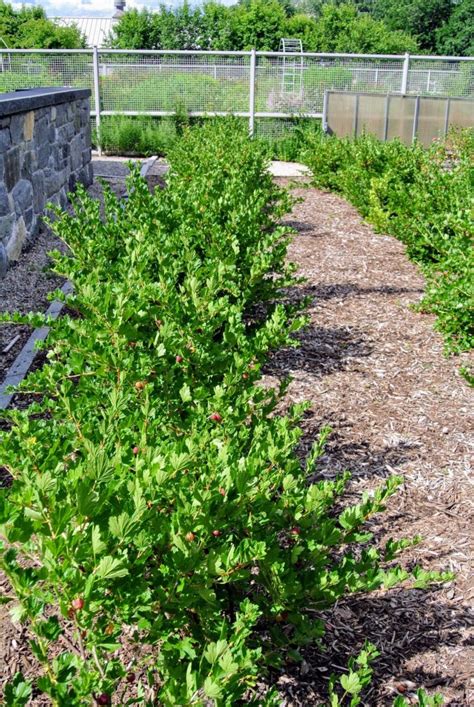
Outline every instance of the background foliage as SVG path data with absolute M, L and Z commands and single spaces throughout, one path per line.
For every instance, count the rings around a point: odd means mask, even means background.
M 72 49 L 85 47 L 85 40 L 76 27 L 62 27 L 47 18 L 43 9 L 39 6 L 22 6 L 19 10 L 15 10 L 10 4 L 0 1 L 0 34 L 1 44 L 10 48 L 34 48 L 55 49 L 59 48 Z
M 324 4 L 318 17 L 300 11 L 291 3 L 283 3 L 278 0 L 250 0 L 230 6 L 224 6 L 212 1 L 192 8 L 186 3 L 176 8 L 168 9 L 163 6 L 159 12 L 131 10 L 125 13 L 113 30 L 110 45 L 117 48 L 245 50 L 254 47 L 259 50 L 277 51 L 282 37 L 302 38 L 304 50 L 323 51 L 399 53 L 417 50 L 417 41 L 399 29 L 391 30 L 382 21 L 360 13 L 354 4 Z
M 254 47 L 259 50 L 277 51 L 282 37 L 301 38 L 305 51 L 333 52 L 378 53 L 428 52 L 467 55 L 474 54 L 472 28 L 474 21 L 474 0 L 383 0 L 344 2 L 321 0 L 242 0 L 234 5 L 224 6 L 212 0 L 200 6 L 191 6 L 187 3 L 174 8 L 161 7 L 159 12 L 131 10 L 125 13 L 115 28 L 110 39 L 110 45 L 117 48 L 242 50 Z

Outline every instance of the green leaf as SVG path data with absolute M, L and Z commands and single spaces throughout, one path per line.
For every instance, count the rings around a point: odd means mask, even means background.
M 188 384 L 184 383 L 180 390 L 180 396 L 183 402 L 188 402 L 192 400 L 192 397 L 191 390 Z
M 127 568 L 123 567 L 121 559 L 110 557 L 112 556 L 104 556 L 101 560 L 96 568 L 95 567 L 94 574 L 100 579 L 113 579 L 126 576 L 129 572 Z
M 340 679 L 340 683 L 345 691 L 352 695 L 357 695 L 361 691 L 362 687 L 358 674 L 355 672 L 351 672 L 347 675 L 342 675 Z
M 25 681 L 21 672 L 17 672 L 12 681 L 6 683 L 4 687 L 4 698 L 6 707 L 22 707 L 28 703 L 32 693 L 32 683 L 29 681 Z
M 92 528 L 91 534 L 92 548 L 94 556 L 99 555 L 105 549 L 106 545 L 101 539 L 101 533 L 100 529 L 96 524 Z
M 222 691 L 220 687 L 211 677 L 207 677 L 204 683 L 204 691 L 207 697 L 211 698 L 216 700 L 220 698 L 222 694 Z

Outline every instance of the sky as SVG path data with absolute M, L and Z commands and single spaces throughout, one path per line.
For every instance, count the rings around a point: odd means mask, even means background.
M 39 0 L 21 0 L 23 1 L 10 3 L 16 8 L 20 8 L 22 4 L 28 6 L 41 5 L 45 10 L 49 17 L 70 16 L 94 16 L 111 17 L 114 11 L 114 0 Z M 148 0 L 148 2 L 142 2 L 139 0 L 126 0 L 126 8 L 139 8 L 146 7 L 150 9 L 157 9 L 163 0 Z M 181 4 L 182 0 L 165 0 L 164 4 L 171 6 Z M 231 4 L 236 0 L 221 0 L 223 4 Z

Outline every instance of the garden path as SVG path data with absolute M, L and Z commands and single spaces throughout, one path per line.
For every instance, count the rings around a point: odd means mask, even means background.
M 311 650 L 302 665 L 279 677 L 288 705 L 318 704 L 318 687 L 338 665 L 343 667 L 367 637 L 380 647 L 382 655 L 377 664 L 377 677 L 367 705 L 391 704 L 397 689 L 405 695 L 414 685 L 440 690 L 449 705 L 474 705 L 473 588 L 470 560 L 473 556 L 474 481 L 469 463 L 473 461 L 473 392 L 459 373 L 459 365 L 468 363 L 469 355 L 446 359 L 441 338 L 433 329 L 434 317 L 414 312 L 409 306 L 421 300 L 424 282 L 418 268 L 407 259 L 404 246 L 392 237 L 376 234 L 341 197 L 299 185 L 293 193 L 302 199 L 286 222 L 297 230 L 289 255 L 307 281 L 298 292 L 312 297 L 309 328 L 300 335 L 301 348 L 276 353 L 267 368 L 269 381 L 290 374 L 293 379 L 288 392 L 288 402 L 308 400 L 313 404 L 305 419 L 302 453 L 306 453 L 321 427 L 328 424 L 333 429 L 316 475 L 329 478 L 347 469 L 354 474 L 349 493 L 356 497 L 391 474 L 403 474 L 405 481 L 400 493 L 390 501 L 388 512 L 375 521 L 374 530 L 381 538 L 423 536 L 423 543 L 403 554 L 404 563 L 410 566 L 420 561 L 427 569 L 453 569 L 457 580 L 442 589 L 426 591 L 402 589 L 347 601 L 328 614 L 329 653 L 321 656 Z

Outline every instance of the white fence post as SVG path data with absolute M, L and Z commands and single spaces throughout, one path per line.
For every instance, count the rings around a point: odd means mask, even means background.
M 252 48 L 250 56 L 250 72 L 249 95 L 249 133 L 252 138 L 254 136 L 255 126 L 255 95 L 256 73 L 256 52 L 255 48 Z
M 98 46 L 93 46 L 93 75 L 94 95 L 95 111 L 96 121 L 97 145 L 99 156 L 102 154 L 100 132 L 101 115 L 100 96 L 100 84 L 99 61 L 99 55 Z
M 408 81 L 409 71 L 410 57 L 409 53 L 405 53 L 405 56 L 403 64 L 402 80 L 401 87 L 401 94 L 406 95 L 408 91 Z

